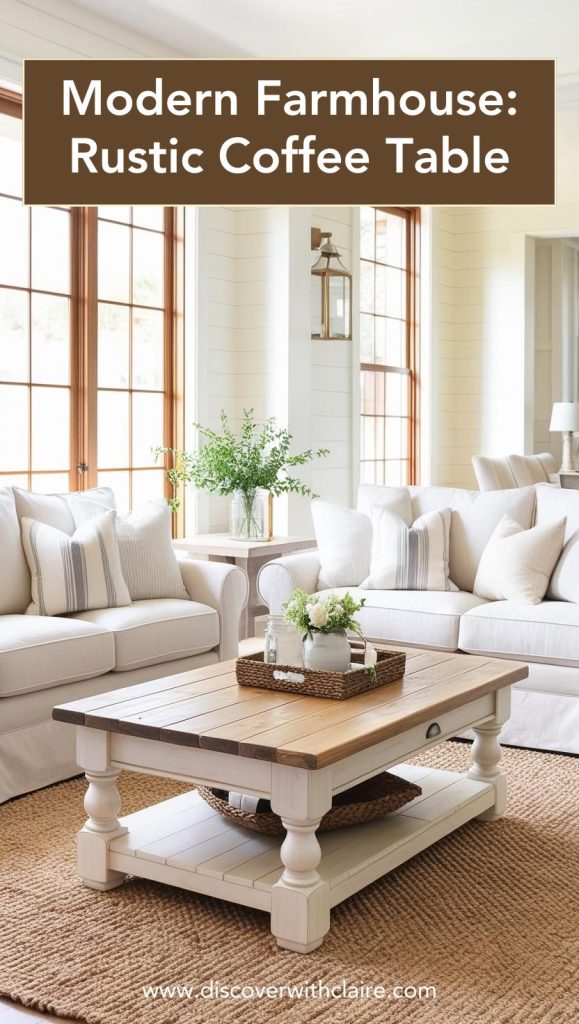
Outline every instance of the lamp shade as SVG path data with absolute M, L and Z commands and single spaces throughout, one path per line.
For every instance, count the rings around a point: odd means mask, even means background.
M 550 432 L 572 432 L 579 431 L 579 402 L 558 402 L 553 405 L 550 427 Z

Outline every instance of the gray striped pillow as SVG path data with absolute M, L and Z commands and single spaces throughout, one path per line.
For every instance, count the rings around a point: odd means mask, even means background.
M 115 527 L 116 511 L 110 511 L 81 527 L 71 536 L 49 525 L 27 517 L 21 519 L 22 542 L 31 573 L 32 601 L 27 613 L 49 616 L 102 608 L 130 605 L 130 595 L 122 573 Z
M 447 508 L 430 512 L 416 519 L 411 528 L 398 516 L 387 509 L 376 507 L 372 508 L 373 542 L 370 573 L 361 588 L 382 590 L 457 591 L 449 576 L 449 549 L 451 510 Z
M 116 532 L 122 569 L 132 601 L 151 599 L 190 599 L 184 583 L 172 543 L 171 514 L 167 501 L 161 498 L 151 502 L 142 509 L 133 512 L 126 516 L 118 516 L 116 522 Z M 96 504 L 83 501 L 83 496 L 74 494 L 69 497 L 69 505 L 77 528 L 86 522 L 94 519 Z M 104 511 L 104 506 L 97 506 L 100 512 Z
M 172 543 L 171 514 L 169 507 L 164 499 L 158 499 L 143 508 L 117 520 L 116 529 L 122 568 L 132 601 L 138 600 L 172 598 L 189 600 Z

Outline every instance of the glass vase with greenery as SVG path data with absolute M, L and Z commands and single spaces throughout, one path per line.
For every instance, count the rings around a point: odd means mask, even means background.
M 313 491 L 294 474 L 295 468 L 330 454 L 328 449 L 307 450 L 300 453 L 291 453 L 292 435 L 272 418 L 260 424 L 255 420 L 253 408 L 244 412 L 239 436 L 235 433 L 225 412 L 221 411 L 221 433 L 195 422 L 203 442 L 199 450 L 193 453 L 165 447 L 155 449 L 156 458 L 169 456 L 171 465 L 167 472 L 167 478 L 172 487 L 173 495 L 169 502 L 174 512 L 179 506 L 178 488 L 182 484 L 193 484 L 197 489 L 219 495 L 238 495 L 243 511 L 236 535 L 240 537 L 261 537 L 263 530 L 255 515 L 255 503 L 258 490 L 264 490 L 275 496 L 291 493 L 314 497 Z

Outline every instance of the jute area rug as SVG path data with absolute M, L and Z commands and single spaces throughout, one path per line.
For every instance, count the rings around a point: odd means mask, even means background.
M 268 915 L 137 879 L 105 894 L 81 887 L 74 872 L 74 833 L 83 822 L 84 781 L 75 779 L 0 807 L 0 994 L 28 1006 L 91 1024 L 185 1024 L 217 1021 L 256 1024 L 272 1020 L 298 1024 L 321 1021 L 459 1024 L 575 1024 L 579 1019 L 579 760 L 568 757 L 506 749 L 504 759 L 510 782 L 508 813 L 499 823 L 470 823 L 332 911 L 332 928 L 322 947 L 307 957 L 280 950 L 270 935 Z M 327 985 L 428 985 L 436 987 L 436 998 L 411 999 L 299 997 L 224 999 L 144 999 L 143 985 L 190 985 L 196 993 L 213 979 L 221 985 L 269 986 L 305 985 L 320 981 Z M 124 813 L 175 794 L 184 788 L 169 781 L 127 774 L 121 781 Z M 463 771 L 469 762 L 469 746 L 448 742 L 422 756 L 423 764 Z

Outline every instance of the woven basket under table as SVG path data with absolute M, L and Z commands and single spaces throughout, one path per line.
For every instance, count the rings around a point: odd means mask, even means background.
M 390 773 L 384 772 L 355 786 L 348 790 L 334 796 L 332 808 L 322 818 L 318 831 L 328 831 L 378 819 L 400 808 L 421 794 L 421 788 L 415 784 Z M 225 796 L 211 788 L 199 786 L 198 791 L 200 795 L 207 803 L 221 814 L 242 826 L 258 832 L 272 834 L 283 834 L 285 830 L 281 818 L 271 811 L 253 813 L 230 806 Z
M 237 682 L 241 685 L 340 700 L 346 699 L 402 678 L 405 671 L 406 654 L 401 651 L 378 651 L 374 677 L 361 665 L 346 672 L 312 670 L 296 666 L 264 663 L 263 654 L 259 653 L 242 656 L 236 660 L 236 672 Z M 352 656 L 353 663 L 362 656 L 359 652 L 353 651 Z

